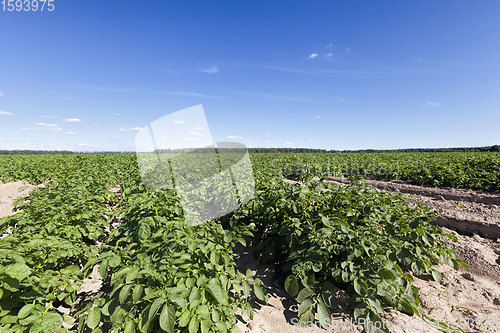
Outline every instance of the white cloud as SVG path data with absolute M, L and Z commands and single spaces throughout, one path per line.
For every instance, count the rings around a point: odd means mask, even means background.
M 243 139 L 243 137 L 241 136 L 227 136 L 228 139 Z
M 185 124 L 185 121 L 181 120 L 176 120 L 172 122 L 175 124 Z
M 81 143 L 79 144 L 77 145 L 79 146 L 83 146 L 81 147 L 90 146 L 90 144 L 85 143 Z
M 210 68 L 204 69 L 200 69 L 200 72 L 208 74 L 215 74 L 219 72 L 219 68 L 217 66 L 213 66 Z
M 78 118 L 67 118 L 63 120 L 66 122 L 74 123 L 78 123 L 82 121 Z
M 122 113 L 114 112 L 113 115 L 116 116 L 120 116 L 121 114 Z
M 171 95 L 179 96 L 194 97 L 204 98 L 215 99 L 221 99 L 221 97 L 213 95 L 206 94 L 194 92 L 184 91 L 164 91 L 160 94 Z
M 187 134 L 195 135 L 199 136 L 203 134 L 200 133 L 195 131 L 186 132 L 189 133 Z
M 309 59 L 313 59 L 319 56 L 318 55 L 317 53 L 313 53 L 308 56 Z
M 186 141 L 197 141 L 197 138 L 185 138 Z
M 0 115 L 9 116 L 13 116 L 14 114 L 10 112 L 0 110 Z
M 45 119 L 55 119 L 59 118 L 57 116 L 47 115 L 41 115 L 40 118 Z
M 0 92 L 0 97 L 5 95 L 4 94 L 3 92 Z
M 60 127 L 56 124 L 53 124 L 49 123 L 40 122 L 35 124 L 38 126 L 52 128 L 57 128 Z
M 310 99 L 299 97 L 274 94 L 266 93 L 251 91 L 245 91 L 241 93 L 243 93 L 246 95 L 258 98 L 273 99 L 288 101 L 303 102 L 308 102 L 313 103 L 317 102 L 317 101 Z
M 432 101 L 426 101 L 425 103 L 424 101 L 424 106 L 429 107 L 438 107 L 442 106 L 442 104 L 438 102 Z
M 82 99 L 76 98 L 69 96 L 64 97 L 65 100 L 75 101 L 77 102 L 81 102 L 84 100 Z
M 192 130 L 198 131 L 205 130 L 201 127 L 197 127 Z
M 91 86 L 86 85 L 82 86 L 77 86 L 77 88 L 84 89 L 99 91 L 103 92 L 116 93 L 136 93 L 137 91 L 136 89 L 120 88 L 114 88 L 98 86 Z
M 333 53 L 330 52 L 325 55 L 325 56 L 330 58 L 331 57 L 333 56 Z
M 75 135 L 78 133 L 74 132 L 65 132 L 66 135 Z
M 318 115 L 317 115 L 313 118 L 318 119 L 322 118 Z
M 162 72 L 172 74 L 178 75 L 182 73 L 180 72 L 175 70 L 169 69 L 163 69 Z
M 140 127 L 132 127 L 134 128 L 128 127 L 123 127 L 119 128 L 119 131 L 126 132 L 135 131 L 139 131 L 143 129 Z

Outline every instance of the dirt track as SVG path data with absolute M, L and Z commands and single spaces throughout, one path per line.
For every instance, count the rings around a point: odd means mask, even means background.
M 0 182 L 0 218 L 1 218 L 13 215 L 17 213 L 13 210 L 13 203 L 16 199 L 21 198 L 27 197 L 32 190 L 38 187 L 43 187 L 44 185 L 35 186 L 23 181 L 18 181 L 16 182 L 4 183 Z M 0 239 L 5 237 L 11 233 L 11 228 L 9 227 L 0 234 Z
M 21 181 L 16 181 L 18 182 L 2 183 L 0 181 L 0 218 L 8 216 L 14 215 L 13 208 L 12 203 L 13 205 L 14 200 L 20 198 L 28 196 L 29 194 L 36 186 L 30 185 L 29 183 Z

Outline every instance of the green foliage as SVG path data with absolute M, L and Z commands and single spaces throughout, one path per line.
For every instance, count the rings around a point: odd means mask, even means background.
M 313 177 L 350 176 L 354 180 L 369 176 L 384 179 L 404 179 L 421 185 L 475 188 L 499 192 L 499 155 L 494 153 L 333 154 L 265 154 L 252 156 L 256 186 L 256 198 L 230 215 L 192 227 L 187 226 L 175 190 L 151 190 L 142 184 L 134 155 L 66 155 L 0 156 L 0 180 L 7 181 L 23 179 L 35 184 L 44 183 L 46 187 L 35 189 L 28 198 L 17 200 L 15 209 L 23 209 L 19 214 L 0 220 L 0 232 L 13 232 L 0 240 L 0 322 L 3 332 L 64 332 L 63 321 L 79 332 L 237 332 L 235 325 L 238 310 L 252 318 L 252 298 L 267 302 L 263 283 L 249 271 L 244 274 L 237 269 L 232 255 L 236 242 L 246 246 L 245 238 L 255 234 L 259 259 L 276 263 L 283 273 L 285 290 L 299 302 L 298 317 L 303 323 L 318 317 L 324 327 L 328 327 L 332 311 L 337 307 L 338 290 L 347 292 L 356 319 L 380 321 L 379 314 L 389 307 L 417 316 L 421 310 L 417 289 L 412 284 L 414 275 L 427 275 L 440 282 L 442 276 L 435 264 L 444 261 L 456 268 L 467 265 L 439 240 L 444 235 L 441 229 L 429 223 L 434 219 L 433 213 L 423 206 L 410 207 L 401 196 L 390 195 L 358 183 L 350 187 L 308 183 L 306 187 L 292 186 L 281 181 L 285 177 L 308 181 Z M 80 286 L 96 266 L 103 281 L 103 287 L 94 295 L 80 294 Z M 120 196 L 109 190 L 120 183 Z M 70 310 L 69 316 L 56 309 L 61 306 Z
M 355 320 L 363 318 L 366 323 L 381 320 L 378 315 L 389 307 L 411 315 L 420 313 L 421 308 L 417 288 L 412 285 L 414 275 L 427 275 L 439 282 L 442 277 L 435 265 L 444 261 L 456 268 L 463 263 L 456 258 L 456 254 L 438 239 L 444 235 L 440 228 L 429 223 L 436 218 L 429 209 L 423 206 L 411 207 L 402 196 L 379 191 L 370 186 L 359 184 L 349 187 L 326 184 L 309 183 L 305 188 L 289 184 L 271 175 L 275 170 L 268 169 L 270 175 L 260 175 L 265 181 L 259 182 L 258 197 L 252 204 L 252 220 L 259 221 L 256 232 L 262 236 L 257 248 L 260 260 L 277 262 L 286 277 L 284 284 L 286 291 L 297 300 L 299 322 L 312 322 L 317 314 L 323 327 L 328 327 L 331 313 L 337 306 L 335 295 L 338 290 L 346 291 L 350 298 L 349 303 L 354 310 Z M 370 325 L 365 325 L 366 330 L 370 330 Z
M 449 187 L 482 190 L 496 193 L 500 193 L 500 154 L 493 152 L 476 152 L 472 153 L 458 152 L 438 153 L 360 153 L 356 154 L 344 153 L 314 154 L 266 154 L 258 155 L 258 161 L 272 163 L 274 167 L 273 174 L 286 178 L 304 181 L 317 177 L 336 176 L 340 177 L 359 176 L 369 178 L 385 180 L 403 180 L 418 185 L 432 187 Z

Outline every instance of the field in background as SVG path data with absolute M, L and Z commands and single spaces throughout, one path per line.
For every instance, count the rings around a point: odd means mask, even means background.
M 213 332 L 238 331 L 236 320 L 250 320 L 257 302 L 266 303 L 269 287 L 250 271 L 239 271 L 233 253 L 237 243 L 246 248 L 251 243 L 260 262 L 276 264 L 284 290 L 299 304 L 294 316 L 305 323 L 317 319 L 327 328 L 331 323 L 331 315 L 339 306 L 339 294 L 348 298 L 346 305 L 356 320 L 364 319 L 365 323 L 379 323 L 383 314 L 390 309 L 432 320 L 421 303 L 414 282 L 415 277 L 427 277 L 438 282 L 443 278 L 438 263 L 443 262 L 456 269 L 466 265 L 443 239 L 456 240 L 456 236 L 431 223 L 437 218 L 434 211 L 424 205 L 408 203 L 403 196 L 381 191 L 360 182 L 362 178 L 382 180 L 401 180 L 421 186 L 461 188 L 500 193 L 500 152 L 449 153 L 314 153 L 294 154 L 272 153 L 251 155 L 256 185 L 256 198 L 234 213 L 195 227 L 188 227 L 183 220 L 183 211 L 174 190 L 154 190 L 143 186 L 134 154 L 0 156 L 0 182 L 24 180 L 34 185 L 43 183 L 44 187 L 34 189 L 27 200 L 18 200 L 18 214 L 0 220 L 0 262 L 0 324 L 2 332 L 93 331 L 122 331 Z M 350 187 L 322 181 L 328 177 L 350 177 Z M 87 290 L 82 286 L 97 275 L 101 281 L 97 290 Z M 367 331 L 376 331 L 375 325 L 364 324 Z

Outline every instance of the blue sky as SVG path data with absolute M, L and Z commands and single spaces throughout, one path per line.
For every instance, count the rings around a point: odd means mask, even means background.
M 500 144 L 500 2 L 489 0 L 478 2 L 466 1 L 182 1 L 55 0 L 55 11 L 51 13 L 0 13 L 0 149 L 66 149 L 80 151 L 133 150 L 136 130 L 165 115 L 198 104 L 203 104 L 212 135 L 216 141 L 238 140 L 249 147 L 308 147 L 332 149 L 479 146 Z

